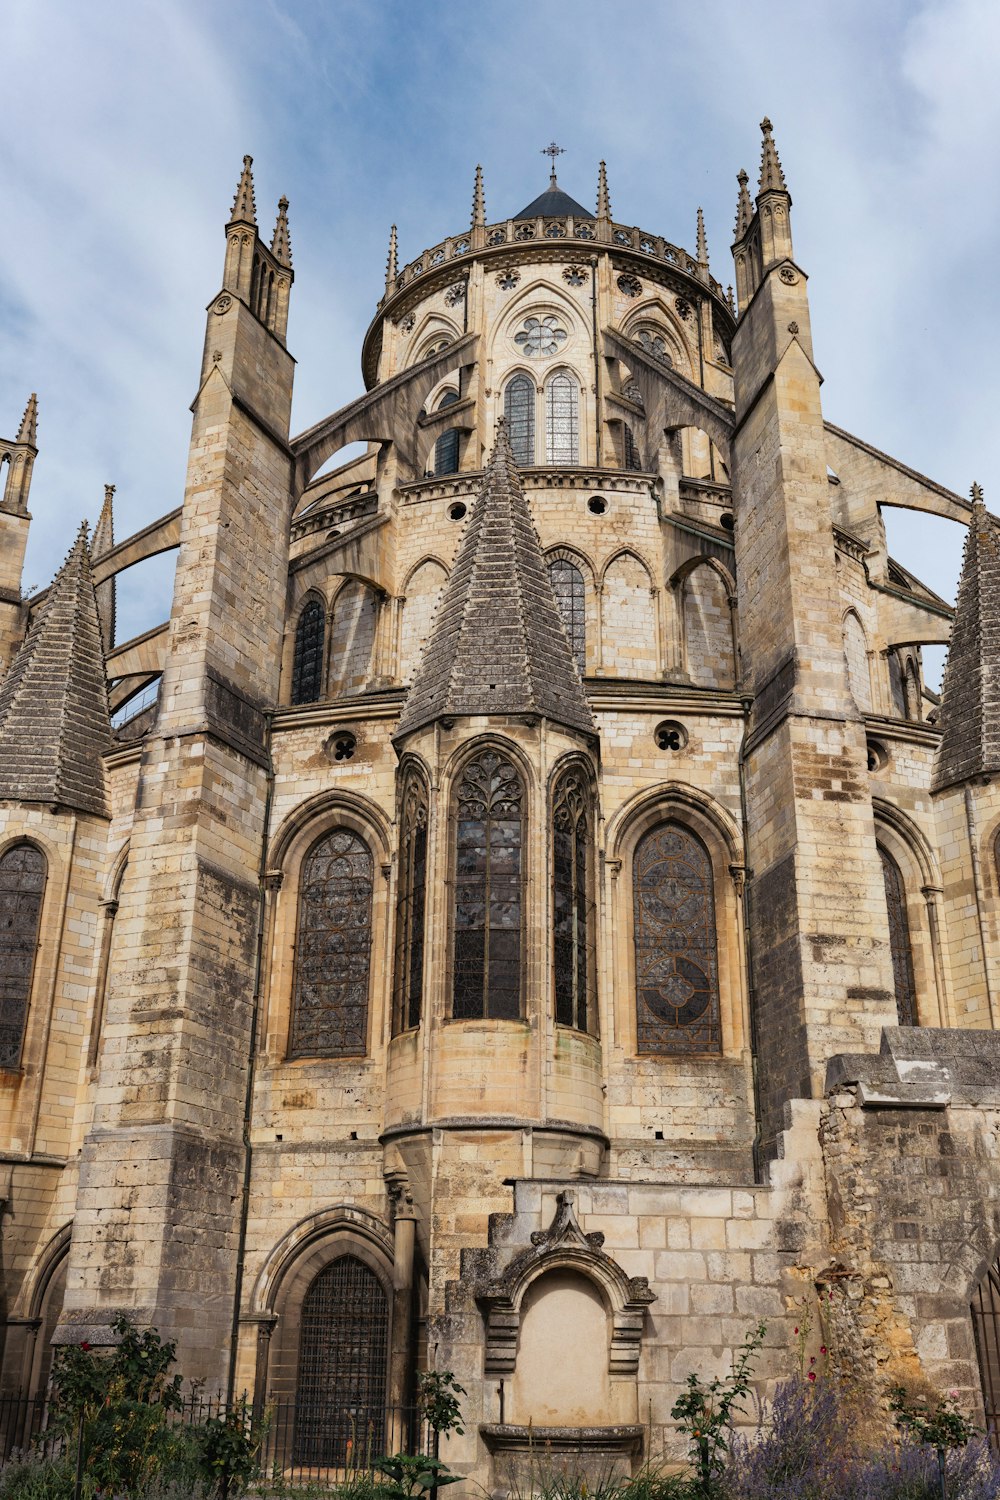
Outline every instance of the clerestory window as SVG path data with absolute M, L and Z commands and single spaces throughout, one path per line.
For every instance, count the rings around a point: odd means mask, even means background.
M 503 753 L 488 747 L 466 764 L 459 777 L 453 807 L 455 875 L 453 952 L 453 1018 L 462 1020 L 480 1018 L 517 1019 L 521 1013 L 521 954 L 523 914 L 522 871 L 524 787 L 517 769 Z
M 293 659 L 291 699 L 293 705 L 318 701 L 322 694 L 322 686 L 325 628 L 325 612 L 322 604 L 317 599 L 310 599 L 302 609 L 296 628 Z
M 579 389 L 576 381 L 565 372 L 557 372 L 548 382 L 545 392 L 546 434 L 546 463 L 556 465 L 575 465 L 578 461 L 579 429 Z
M 522 467 L 533 465 L 535 461 L 535 383 L 525 374 L 517 374 L 507 384 L 504 394 L 504 416 L 515 462 Z
M 340 827 L 318 839 L 304 859 L 300 874 L 289 1053 L 290 1057 L 323 1057 L 361 1055 L 366 1051 L 373 884 L 373 858 L 367 844 L 351 830 Z
M 594 909 L 593 830 L 593 795 L 589 779 L 583 770 L 575 767 L 562 775 L 554 791 L 552 818 L 553 900 L 553 946 L 555 1022 L 585 1032 L 597 1031 Z

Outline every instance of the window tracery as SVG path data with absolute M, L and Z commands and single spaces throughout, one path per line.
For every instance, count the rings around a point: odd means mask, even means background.
M 547 384 L 545 395 L 546 421 L 546 463 L 551 464 L 574 465 L 578 462 L 578 385 L 566 372 L 556 372 Z
M 517 1019 L 521 1012 L 522 866 L 524 785 L 516 768 L 506 756 L 488 747 L 466 764 L 458 780 L 455 797 L 455 890 L 453 979 L 453 1015 L 455 1019 L 495 1018 Z
M 399 863 L 397 894 L 394 981 L 394 1033 L 417 1027 L 421 1021 L 423 980 L 426 889 L 428 804 L 426 787 L 422 777 L 412 769 L 406 774 L 401 801 Z
M 28 842 L 11 847 L 0 859 L 0 1068 L 17 1068 L 20 1064 L 39 933 L 42 900 L 46 875 L 46 860 L 40 849 Z
M 635 342 L 649 354 L 658 359 L 668 364 L 672 363 L 664 337 L 653 329 L 642 328 L 635 335 Z
M 706 849 L 688 829 L 673 821 L 659 824 L 647 832 L 636 847 L 633 863 L 633 900 L 638 1052 L 666 1055 L 721 1051 L 721 1026 L 716 927 L 712 865 Z
M 588 778 L 580 768 L 570 769 L 558 780 L 553 799 L 552 828 L 553 886 L 553 948 L 555 1015 L 556 1023 L 586 1032 L 596 1031 L 596 971 L 594 945 L 593 796 Z
M 508 382 L 504 392 L 504 416 L 515 462 L 521 466 L 532 466 L 535 461 L 535 383 L 525 374 L 517 374 Z
M 322 688 L 325 628 L 325 614 L 322 604 L 316 599 L 310 599 L 301 611 L 296 628 L 293 659 L 291 701 L 293 705 L 318 701 L 321 696 Z
M 878 849 L 882 865 L 890 938 L 890 946 L 898 1020 L 901 1026 L 917 1026 L 918 1021 L 910 935 L 903 878 L 898 864 L 880 843 Z
M 586 674 L 586 608 L 584 579 L 581 570 L 567 558 L 554 558 L 549 562 L 548 569 L 550 581 L 569 641 L 571 651 L 582 677 Z
M 554 316 L 548 315 L 540 318 L 532 316 L 525 319 L 520 330 L 514 337 L 515 344 L 529 357 L 536 357 L 554 354 L 567 339 L 567 330 L 559 324 Z
M 349 829 L 339 827 L 320 839 L 304 859 L 300 875 L 289 1056 L 316 1057 L 361 1055 L 366 1051 L 373 884 L 373 858 L 365 842 Z

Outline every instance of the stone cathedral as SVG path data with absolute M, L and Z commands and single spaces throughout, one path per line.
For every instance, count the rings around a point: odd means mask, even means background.
M 756 196 L 740 172 L 732 291 L 714 278 L 700 212 L 694 253 L 614 217 L 603 163 L 593 213 L 556 181 L 518 213 L 494 217 L 477 170 L 470 223 L 402 265 L 393 229 L 384 288 L 361 348 L 362 394 L 305 433 L 289 433 L 294 360 L 285 342 L 293 275 L 286 200 L 269 244 L 260 234 L 248 157 L 226 229 L 221 283 L 208 306 L 185 492 L 177 509 L 125 540 L 115 539 L 110 487 L 94 531 L 82 527 L 50 588 L 22 598 L 20 581 L 38 425 L 33 395 L 14 440 L 0 442 L 0 1060 L 3 1391 L 43 1392 L 57 1344 L 109 1344 L 120 1311 L 178 1341 L 179 1369 L 208 1388 L 294 1406 L 298 1459 L 336 1467 L 350 1422 L 393 1446 L 420 1369 L 452 1370 L 469 1392 L 448 1461 L 484 1482 L 539 1434 L 626 1463 L 673 1450 L 670 1408 L 689 1370 L 724 1374 L 748 1328 L 766 1321 L 761 1387 L 794 1369 L 796 1327 L 876 1394 L 901 1377 L 956 1389 L 979 1420 L 1000 1412 L 1000 531 L 974 485 L 971 501 L 824 420 L 804 269 L 793 253 L 790 191 L 766 120 Z M 968 529 L 955 609 L 886 553 L 884 506 L 944 515 Z M 115 575 L 172 548 L 177 568 L 169 620 L 127 641 L 115 636 Z M 921 645 L 951 641 L 941 699 L 923 682 Z

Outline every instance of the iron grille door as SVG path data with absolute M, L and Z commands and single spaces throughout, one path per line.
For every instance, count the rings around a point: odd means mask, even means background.
M 385 1291 L 373 1271 L 355 1256 L 345 1255 L 333 1261 L 313 1281 L 302 1303 L 296 1403 L 294 1463 L 311 1467 L 344 1467 L 351 1452 L 358 1463 L 366 1452 L 381 1453 L 385 1438 L 388 1337 L 388 1309 Z

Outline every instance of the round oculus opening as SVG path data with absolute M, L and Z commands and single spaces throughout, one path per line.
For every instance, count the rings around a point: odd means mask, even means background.
M 882 742 L 872 738 L 867 739 L 867 767 L 869 772 L 874 774 L 882 771 L 888 763 L 888 753 Z
M 720 517 L 720 524 L 722 528 L 733 533 L 735 526 L 735 520 L 732 512 L 723 512 Z
M 342 762 L 351 760 L 355 754 L 357 746 L 356 736 L 348 731 L 339 731 L 331 736 L 327 743 L 327 753 L 330 759 L 335 762 Z
M 669 753 L 676 753 L 684 749 L 688 742 L 688 734 L 683 724 L 679 721 L 665 720 L 658 724 L 654 732 L 654 737 L 657 747 L 662 751 Z
M 467 506 L 462 502 L 455 502 L 449 507 L 448 512 L 449 518 L 455 521 L 460 521 L 467 515 Z
M 593 496 L 587 501 L 588 509 L 592 514 L 599 515 L 606 513 L 608 506 L 607 500 L 600 496 Z

